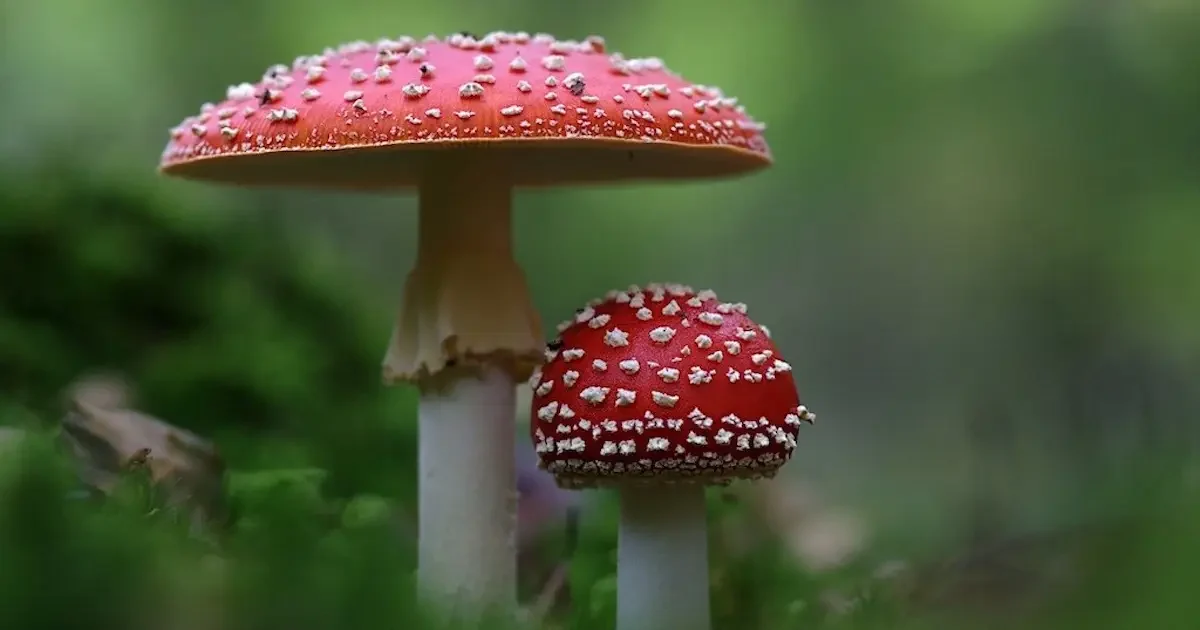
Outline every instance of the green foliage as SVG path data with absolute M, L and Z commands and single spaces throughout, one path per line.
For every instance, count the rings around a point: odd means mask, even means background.
M 243 511 L 230 536 L 217 548 L 194 539 L 167 518 L 133 472 L 115 501 L 95 502 L 71 499 L 72 477 L 48 438 L 37 434 L 0 461 L 0 555 L 6 562 L 0 574 L 0 627 L 32 630 L 222 628 L 233 630 L 264 630 L 283 627 L 299 630 L 374 630 L 381 627 L 462 628 L 432 621 L 413 600 L 413 552 L 387 518 L 388 506 L 379 497 L 361 496 L 346 505 L 339 520 L 313 518 L 314 500 L 329 507 L 337 502 L 311 493 L 314 476 L 306 473 L 242 480 Z M 1025 623 L 1032 629 L 1071 628 L 1130 630 L 1173 627 L 1199 612 L 1192 590 L 1200 548 L 1193 531 L 1199 503 L 1194 489 L 1181 492 L 1179 487 L 1142 499 L 1135 519 L 1097 539 L 1082 588 Z M 736 527 L 754 528 L 739 505 L 714 504 L 709 516 L 714 525 L 713 582 L 714 627 L 720 630 L 865 630 L 993 627 L 985 615 L 965 619 L 900 608 L 890 591 L 865 589 L 862 573 L 816 579 L 797 570 L 770 538 L 754 536 L 749 548 L 730 554 L 719 533 Z M 575 600 L 570 618 L 551 617 L 547 626 L 599 630 L 612 627 L 615 599 L 612 558 L 614 505 L 607 503 L 585 529 L 572 574 Z M 833 587 L 857 599 L 846 613 L 830 614 L 822 604 L 823 594 Z M 490 621 L 484 628 L 504 628 L 510 625 Z
M 391 495 L 411 493 L 413 440 L 412 396 L 380 387 L 378 367 L 387 335 L 387 310 L 362 296 L 337 268 L 317 264 L 322 250 L 298 239 L 242 229 L 235 218 L 194 207 L 168 207 L 150 197 L 112 185 L 90 183 L 73 173 L 41 172 L 28 179 L 0 182 L 0 267 L 8 271 L 0 287 L 0 375 L 6 404 L 26 406 L 52 417 L 59 412 L 61 391 L 77 376 L 99 369 L 116 369 L 132 377 L 144 410 L 205 435 L 219 437 L 228 458 L 241 466 L 316 465 L 330 470 L 329 486 L 338 492 L 373 491 Z M 270 433 L 272 441 L 260 442 L 236 437 Z

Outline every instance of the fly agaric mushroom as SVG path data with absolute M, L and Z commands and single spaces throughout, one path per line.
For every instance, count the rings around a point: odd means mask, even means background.
M 766 329 L 747 317 L 745 305 L 718 301 L 716 294 L 679 285 L 652 285 L 615 292 L 577 312 L 573 321 L 564 322 L 543 367 L 532 376 L 531 434 L 540 463 L 566 488 L 613 487 L 619 490 L 621 507 L 618 556 L 618 630 L 674 629 L 705 630 L 709 628 L 707 541 L 704 487 L 736 480 L 773 477 L 793 452 L 800 424 L 816 418 L 800 403 L 790 366 L 782 360 Z
M 511 202 L 514 187 L 729 176 L 764 168 L 771 163 L 761 126 L 716 88 L 694 84 L 668 71 L 658 58 L 634 59 L 607 52 L 601 37 L 566 42 L 546 35 L 495 32 L 479 38 L 464 33 L 419 41 L 408 37 L 347 44 L 268 69 L 260 81 L 230 86 L 223 102 L 206 105 L 175 128 L 160 161 L 164 174 L 225 183 L 370 190 L 416 189 L 419 197 L 418 251 L 382 369 L 386 384 L 415 383 L 420 389 L 419 581 L 427 587 L 502 603 L 515 602 L 513 415 L 513 383 L 526 379 L 542 356 L 541 326 L 521 271 L 512 256 Z

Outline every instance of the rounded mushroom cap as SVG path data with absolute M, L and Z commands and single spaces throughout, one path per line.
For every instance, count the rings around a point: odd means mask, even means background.
M 405 188 L 419 183 L 430 152 L 468 149 L 488 167 L 505 170 L 515 185 L 534 186 L 624 180 L 693 178 L 735 175 L 770 165 L 770 155 L 762 134 L 764 126 L 750 119 L 736 101 L 712 87 L 694 84 L 668 71 L 659 58 L 629 59 L 606 51 L 602 38 L 563 42 L 550 36 L 496 32 L 478 39 L 466 34 L 417 41 L 411 38 L 350 43 L 268 69 L 260 81 L 229 86 L 224 102 L 209 104 L 174 128 L 159 168 L 167 174 L 232 183 L 366 189 Z
M 737 478 L 772 477 L 793 453 L 800 424 L 816 417 L 800 404 L 790 365 L 782 360 L 766 329 L 748 318 L 744 304 L 720 302 L 714 293 L 677 285 L 652 285 L 613 293 L 577 312 L 575 319 L 560 325 L 560 337 L 548 347 L 545 365 L 532 376 L 531 434 L 540 462 L 563 487 L 580 488 L 639 482 L 684 481 L 721 485 Z

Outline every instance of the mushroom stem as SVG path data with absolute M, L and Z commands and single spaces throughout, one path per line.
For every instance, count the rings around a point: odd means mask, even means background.
M 419 457 L 418 582 L 422 592 L 436 604 L 459 613 L 474 614 L 488 608 L 511 611 L 516 607 L 516 473 L 513 443 L 515 391 L 510 375 L 497 368 L 487 368 L 479 378 L 462 378 L 445 392 L 421 395 L 419 411 Z
M 705 486 L 701 484 L 684 483 L 675 485 L 627 485 L 620 488 L 620 513 L 617 567 L 618 575 L 618 595 L 617 630 L 709 630 L 710 622 Z
M 417 381 L 423 389 L 444 388 L 463 374 L 488 365 L 504 366 L 516 380 L 525 380 L 540 361 L 544 345 L 540 320 L 532 304 L 522 270 L 513 258 L 512 233 L 512 187 L 503 174 L 489 176 L 489 169 L 462 163 L 437 162 L 423 179 L 419 192 L 418 258 L 407 279 L 402 306 L 383 365 L 385 382 Z
M 383 365 L 385 383 L 411 382 L 419 386 L 419 497 L 418 582 L 423 595 L 459 611 L 516 610 L 516 552 L 515 401 L 514 383 L 528 379 L 544 350 L 540 320 L 531 303 L 524 277 L 512 254 L 512 186 L 501 168 L 445 158 L 431 158 L 420 187 L 418 246 L 416 262 L 406 281 L 403 303 Z

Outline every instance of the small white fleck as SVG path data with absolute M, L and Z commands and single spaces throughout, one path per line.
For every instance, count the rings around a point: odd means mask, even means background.
M 659 344 L 664 344 L 669 342 L 674 337 L 676 333 L 675 329 L 667 326 L 658 327 L 650 331 L 649 335 L 652 341 Z
M 635 359 L 629 359 L 619 362 L 619 368 L 624 372 L 631 375 L 636 374 L 640 369 L 640 363 Z
M 539 419 L 547 422 L 552 421 L 556 414 L 557 414 L 559 403 L 553 401 L 538 409 L 536 413 Z
M 255 94 L 255 87 L 249 83 L 240 83 L 240 84 L 229 86 L 226 93 L 227 100 L 242 101 L 254 98 Z
M 402 91 L 405 96 L 411 98 L 421 97 L 430 91 L 429 87 L 422 84 L 414 83 L 409 83 L 402 86 Z
M 459 96 L 465 98 L 471 98 L 481 96 L 484 91 L 484 87 L 480 83 L 474 82 L 469 82 L 462 84 L 459 88 Z
M 635 403 L 636 397 L 636 391 L 626 389 L 618 388 L 617 393 L 616 406 L 629 406 Z
M 532 91 L 532 86 L 529 82 L 524 80 L 520 80 L 517 84 L 517 90 L 523 93 L 528 93 Z
M 584 74 L 577 72 L 566 75 L 563 81 L 563 87 L 576 96 L 581 96 L 585 88 L 585 83 Z
M 430 108 L 425 111 L 425 113 L 428 117 L 437 119 L 441 117 L 441 110 L 437 108 Z
M 362 98 L 363 96 L 363 92 L 358 90 L 348 90 L 343 95 L 344 100 L 348 102 L 352 102 Z
M 598 329 L 610 322 L 611 316 L 607 314 L 601 314 L 593 317 L 588 321 L 588 326 L 593 329 Z
M 565 57 L 562 55 L 553 54 L 542 57 L 541 64 L 545 69 L 552 71 L 562 71 L 565 67 Z
M 709 336 L 701 334 L 696 337 L 695 342 L 696 346 L 700 349 L 706 349 L 712 346 L 713 340 Z
M 519 105 L 512 105 L 501 108 L 500 113 L 505 116 L 509 117 L 518 115 L 522 113 L 524 108 Z
M 723 316 L 717 313 L 703 312 L 696 317 L 703 323 L 713 326 L 721 326 L 724 320 Z
M 596 359 L 592 361 L 592 366 L 595 371 L 602 372 L 607 370 L 608 366 L 607 362 L 600 359 Z
M 494 63 L 492 59 L 485 55 L 477 55 L 473 61 L 475 70 L 480 71 L 485 71 L 494 67 Z
M 562 379 L 565 386 L 569 388 L 576 384 L 580 375 L 579 372 L 573 370 L 569 370 L 563 373 Z
M 521 56 L 517 56 L 510 62 L 509 67 L 510 71 L 515 72 L 524 72 L 527 68 L 527 63 Z
M 567 349 L 562 351 L 562 356 L 565 362 L 570 362 L 582 358 L 586 352 L 583 349 L 575 348 Z
M 604 343 L 611 347 L 622 347 L 630 345 L 628 339 L 629 335 L 630 334 L 618 328 L 614 328 L 605 332 Z
M 671 300 L 667 305 L 663 307 L 662 314 L 668 316 L 673 316 L 677 314 L 682 310 L 679 304 L 675 300 Z
M 679 396 L 673 396 L 662 392 L 654 391 L 652 393 L 652 401 L 662 407 L 674 407 L 679 400 Z
M 592 386 L 581 391 L 580 398 L 584 400 L 590 404 L 597 405 L 603 402 L 610 390 L 610 388 Z
M 664 382 L 671 383 L 677 382 L 680 374 L 679 370 L 674 368 L 664 367 L 657 372 L 658 375 Z

